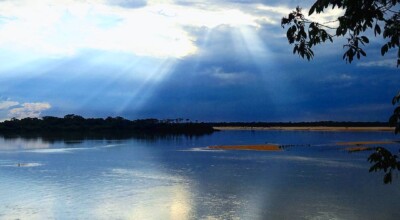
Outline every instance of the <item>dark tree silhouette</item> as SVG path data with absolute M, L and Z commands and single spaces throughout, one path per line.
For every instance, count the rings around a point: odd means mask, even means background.
M 342 46 L 347 49 L 343 56 L 346 61 L 351 63 L 355 57 L 359 58 L 367 55 L 362 46 L 369 43 L 368 37 L 362 34 L 369 30 L 373 30 L 375 36 L 382 34 L 386 42 L 381 49 L 381 54 L 384 55 L 391 49 L 397 49 L 397 66 L 400 66 L 400 52 L 399 45 L 400 25 L 399 0 L 317 0 L 308 11 L 308 15 L 324 13 L 327 8 L 340 8 L 344 10 L 344 14 L 333 21 L 322 23 L 308 19 L 303 13 L 300 7 L 298 7 L 286 17 L 282 18 L 282 27 L 289 26 L 287 33 L 287 38 L 290 44 L 294 44 L 293 53 L 297 53 L 303 58 L 310 60 L 314 55 L 312 48 L 316 45 L 329 41 L 332 42 L 335 37 L 343 37 L 347 38 L 347 44 Z
M 377 147 L 374 153 L 373 153 L 369 156 L 368 161 L 371 163 L 375 163 L 370 167 L 369 172 L 375 171 L 374 172 L 383 170 L 385 173 L 383 180 L 385 184 L 393 182 L 392 181 L 392 171 L 398 169 L 396 170 L 400 170 L 400 161 L 396 160 L 399 158 L 398 157 L 397 155 L 393 155 L 391 152 L 386 149 L 382 147 Z
M 358 59 L 367 55 L 362 46 L 369 43 L 369 38 L 363 34 L 369 30 L 373 30 L 375 37 L 382 34 L 383 38 L 386 42 L 381 46 L 381 56 L 385 55 L 390 49 L 397 49 L 397 68 L 400 64 L 400 12 L 399 10 L 400 0 L 316 0 L 309 10 L 308 15 L 324 13 L 329 8 L 340 8 L 344 10 L 343 15 L 338 16 L 336 20 L 321 23 L 317 21 L 312 21 L 303 14 L 302 9 L 298 7 L 286 17 L 282 18 L 281 23 L 282 27 L 289 26 L 286 36 L 290 44 L 294 44 L 293 53 L 297 53 L 301 57 L 309 60 L 314 57 L 313 46 L 329 41 L 333 42 L 333 38 L 346 37 L 348 42 L 343 46 L 346 50 L 342 58 L 347 62 L 351 63 L 355 57 Z M 373 164 L 369 171 L 385 171 L 384 183 L 392 183 L 392 170 L 400 170 L 400 163 L 398 157 L 383 147 L 377 147 L 374 153 L 369 156 L 368 161 Z M 395 127 L 396 135 L 400 130 L 400 104 L 394 111 L 393 115 L 389 118 L 389 124 Z M 400 102 L 400 93 L 391 101 L 394 105 Z
M 396 107 L 392 115 L 389 120 L 389 125 L 395 127 L 395 132 L 396 134 L 399 133 L 400 129 L 400 105 L 397 107 Z M 392 104 L 395 105 L 400 102 L 400 91 L 392 100 Z
M 68 114 L 61 118 L 50 116 L 45 116 L 41 119 L 37 118 L 28 118 L 18 119 L 14 118 L 0 123 L 0 134 L 15 133 L 27 134 L 32 133 L 71 132 L 112 132 L 153 134 L 196 135 L 209 134 L 215 131 L 211 124 L 197 123 L 171 123 L 171 121 L 161 121 L 157 119 L 147 119 L 129 120 L 121 117 L 93 118 L 85 118 L 81 116 L 72 114 Z

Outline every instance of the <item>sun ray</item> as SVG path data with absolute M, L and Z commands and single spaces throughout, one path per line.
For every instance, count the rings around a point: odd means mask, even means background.
M 263 83 L 265 83 L 265 90 L 268 92 L 265 94 L 270 102 L 274 103 L 273 107 L 277 105 L 283 101 L 284 97 L 291 96 L 289 95 L 294 94 L 293 86 L 288 83 L 291 83 L 284 79 L 284 74 L 278 74 L 276 73 L 282 69 L 280 65 L 272 51 L 268 50 L 268 42 L 260 37 L 259 35 L 253 27 L 243 26 L 236 30 L 238 33 L 236 37 L 237 41 L 245 51 L 246 54 L 250 57 L 251 61 L 257 69 L 259 73 L 259 76 Z
M 126 112 L 124 111 L 135 112 L 140 111 L 142 107 L 143 107 L 153 94 L 156 88 L 162 81 L 168 75 L 173 71 L 176 62 L 175 59 L 164 59 L 164 60 L 157 62 L 154 69 L 148 72 L 146 77 L 137 88 L 133 89 L 129 96 L 115 111 L 117 115 Z
M 107 76 L 107 80 L 104 80 L 105 82 L 95 87 L 97 88 L 92 88 L 91 93 L 90 93 L 83 97 L 79 104 L 78 106 L 77 104 L 77 109 L 84 109 L 89 107 L 93 101 L 107 93 L 117 84 L 121 81 L 126 80 L 127 76 L 127 75 L 132 74 L 133 71 L 135 71 L 135 66 L 140 65 L 140 64 L 142 60 L 141 58 L 136 58 L 131 60 L 128 62 L 123 66 Z M 97 62 L 97 65 L 103 61 L 104 60 L 108 60 L 107 58 L 103 58 L 101 59 L 97 59 L 96 64 Z

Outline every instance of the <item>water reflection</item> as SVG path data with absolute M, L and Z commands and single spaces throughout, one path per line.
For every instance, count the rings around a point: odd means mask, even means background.
M 167 141 L 177 141 L 183 138 L 188 139 L 192 139 L 196 140 L 202 137 L 212 135 L 208 133 L 204 134 L 163 134 L 139 133 L 135 133 L 124 131 L 104 132 L 101 131 L 97 132 L 42 132 L 38 133 L 34 132 L 25 132 L 16 134 L 14 133 L 6 133 L 0 134 L 0 140 L 9 140 L 12 142 L 17 139 L 29 141 L 37 141 L 50 144 L 61 142 L 72 145 L 76 144 L 80 144 L 87 140 L 113 140 L 111 141 L 120 140 L 126 140 L 131 139 L 140 140 L 148 142 Z
M 35 149 L 45 149 L 50 147 L 50 143 L 44 141 L 40 138 L 28 139 L 20 138 L 16 138 L 10 139 L 0 138 L 0 151 L 20 150 Z
M 194 139 L 180 137 L 147 141 L 140 139 L 112 140 L 84 140 L 80 142 L 67 143 L 63 141 L 47 142 L 42 139 L 0 139 L 0 143 L 8 142 L 8 146 L 0 152 L 0 219 L 9 219 L 182 219 L 323 219 L 327 218 L 350 219 L 398 219 L 400 215 L 396 202 L 400 195 L 400 188 L 396 185 L 383 185 L 380 175 L 369 175 L 368 151 L 350 155 L 339 146 L 317 145 L 323 143 L 331 143 L 363 139 L 389 139 L 390 135 L 380 133 L 373 137 L 369 134 L 335 134 L 317 133 L 285 132 L 254 132 L 223 132 Z M 290 144 L 319 143 L 311 146 L 303 145 L 291 147 L 282 152 L 224 151 L 195 151 L 191 150 L 219 144 L 241 144 L 245 142 L 255 144 L 268 142 Z M 41 166 L 5 166 L 19 163 L 30 164 L 37 163 Z
M 183 219 L 191 219 L 191 205 L 192 205 L 189 191 L 187 186 L 177 184 L 169 186 L 156 186 L 147 188 L 141 192 L 136 192 L 125 191 L 126 196 L 113 196 L 111 197 L 107 194 L 100 195 L 98 199 L 98 203 L 94 205 L 92 216 L 96 219 Z

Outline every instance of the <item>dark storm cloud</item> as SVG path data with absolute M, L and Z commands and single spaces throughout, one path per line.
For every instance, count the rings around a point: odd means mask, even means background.
M 399 86 L 394 83 L 400 81 L 400 76 L 393 74 L 394 69 L 379 67 L 371 68 L 355 63 L 347 64 L 339 58 L 343 52 L 340 41 L 333 44 L 328 44 L 316 48 L 316 56 L 314 60 L 309 62 L 301 59 L 291 53 L 291 48 L 284 37 L 268 37 L 268 35 L 280 30 L 266 26 L 256 32 L 265 40 L 265 50 L 271 53 L 267 58 L 260 56 L 255 61 L 248 50 L 234 40 L 237 32 L 229 26 L 220 26 L 212 30 L 203 28 L 190 30 L 192 34 L 199 38 L 196 42 L 199 49 L 198 53 L 182 60 L 171 75 L 158 89 L 151 103 L 157 103 L 158 108 L 164 109 L 167 117 L 177 116 L 190 117 L 205 120 L 242 120 L 246 121 L 257 120 L 277 121 L 321 120 L 378 120 L 385 121 L 390 113 L 390 99 L 396 92 Z M 370 59 L 381 59 L 380 54 L 374 54 L 376 45 L 369 48 L 371 52 Z

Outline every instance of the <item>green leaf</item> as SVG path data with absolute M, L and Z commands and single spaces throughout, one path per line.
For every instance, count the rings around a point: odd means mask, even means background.
M 392 115 L 389 120 L 389 125 L 392 126 L 396 126 L 397 125 L 398 117 L 397 115 Z
M 340 27 L 339 26 L 336 30 L 336 35 L 339 36 L 342 34 L 342 31 Z
M 384 44 L 386 45 L 382 46 L 381 51 L 381 55 L 383 56 L 387 51 L 388 53 L 388 44 Z
M 376 164 L 374 165 L 369 168 L 369 172 L 376 172 L 378 169 L 378 165 Z
M 391 172 L 387 173 L 386 173 L 384 177 L 384 183 L 387 184 L 392 182 L 392 176 Z
M 374 30 L 375 35 L 378 35 L 376 34 L 380 35 L 381 33 L 381 29 L 379 25 L 377 24 L 376 23 Z
M 393 97 L 392 102 L 393 105 L 395 105 L 397 101 L 397 97 L 395 97 L 397 96 Z
M 394 113 L 395 114 L 400 115 L 400 106 L 399 106 L 395 108 Z
M 365 36 L 361 36 L 362 41 L 366 43 L 369 43 L 369 39 Z
M 309 16 L 313 14 L 316 8 L 316 4 L 318 3 L 316 3 L 310 8 L 309 12 Z
M 295 54 L 296 53 L 298 49 L 298 45 L 295 45 L 293 50 L 293 54 Z

